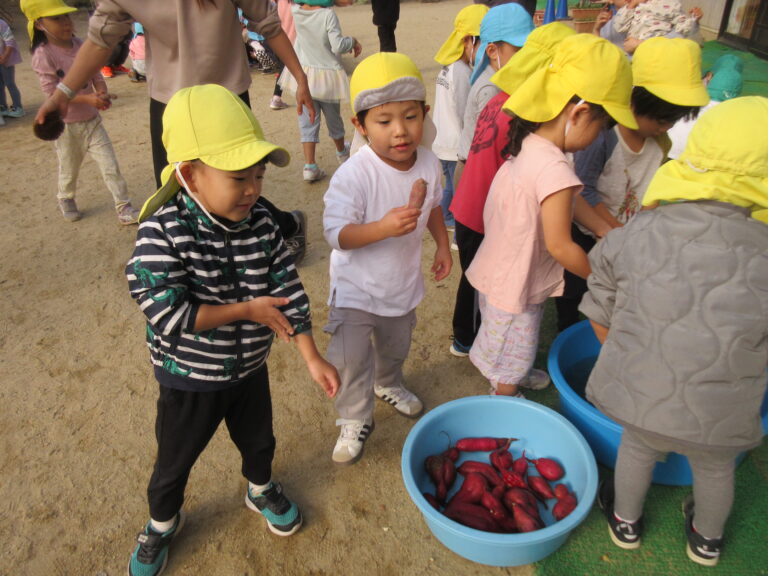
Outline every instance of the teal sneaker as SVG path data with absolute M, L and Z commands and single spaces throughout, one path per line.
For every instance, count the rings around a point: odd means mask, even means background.
M 263 515 L 267 522 L 269 530 L 278 536 L 290 536 L 299 530 L 302 524 L 302 517 L 297 505 L 286 498 L 284 494 L 280 483 L 270 482 L 266 490 L 254 497 L 248 487 L 245 501 L 248 508 Z
M 151 528 L 149 521 L 143 531 L 138 534 L 137 539 L 138 544 L 131 556 L 128 569 L 129 576 L 158 576 L 163 572 L 168 560 L 168 549 L 172 540 L 180 531 L 183 526 L 185 518 L 184 514 L 180 511 L 176 518 L 176 523 L 171 529 L 164 533 L 160 533 Z

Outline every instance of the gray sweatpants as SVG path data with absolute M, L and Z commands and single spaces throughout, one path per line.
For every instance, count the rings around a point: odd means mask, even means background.
M 410 348 L 412 333 L 416 323 L 415 309 L 403 316 L 391 317 L 379 316 L 359 309 L 330 307 L 328 322 L 323 331 L 332 334 L 327 353 L 327 360 L 335 366 L 339 373 L 341 385 L 336 397 L 335 406 L 341 418 L 364 421 L 369 424 L 373 423 L 374 403 L 374 385 L 380 387 L 401 386 L 403 382 L 402 367 Z
M 695 516 L 694 523 L 697 531 L 706 538 L 720 538 L 723 534 L 724 527 L 731 510 L 734 496 L 734 483 L 735 461 L 741 450 L 717 450 L 697 449 L 671 439 L 667 440 L 625 427 L 619 447 L 614 480 L 615 493 L 614 512 L 624 520 L 635 521 L 642 516 L 644 502 L 651 483 L 653 470 L 656 463 L 663 460 L 668 452 L 675 452 L 687 457 L 693 473 L 693 493 L 695 505 Z

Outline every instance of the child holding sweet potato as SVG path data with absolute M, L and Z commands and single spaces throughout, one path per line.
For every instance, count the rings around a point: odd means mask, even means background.
M 432 270 L 438 282 L 448 276 L 452 264 L 448 239 L 441 209 L 440 165 L 436 156 L 421 144 L 424 131 L 426 90 L 420 72 L 406 55 L 384 52 L 369 57 L 359 64 L 352 76 L 350 85 L 354 124 L 359 135 L 369 142 L 336 171 L 325 194 L 324 234 L 331 247 L 329 317 L 325 330 L 332 334 L 326 357 L 338 368 L 342 383 L 336 401 L 341 431 L 333 452 L 333 461 L 339 464 L 353 464 L 362 456 L 364 443 L 373 429 L 374 398 L 378 397 L 391 404 L 403 415 L 416 418 L 424 407 L 417 396 L 404 387 L 402 367 L 407 357 L 416 320 L 415 308 L 425 295 L 421 267 L 422 235 L 427 227 L 437 244 Z

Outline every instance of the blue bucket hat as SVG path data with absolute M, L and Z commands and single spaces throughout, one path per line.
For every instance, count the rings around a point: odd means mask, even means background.
M 711 99 L 721 102 L 740 96 L 743 88 L 743 61 L 737 56 L 733 54 L 724 54 L 714 64 L 711 70 L 713 75 L 706 87 Z
M 480 44 L 477 51 L 473 71 L 470 80 L 473 84 L 489 63 L 486 49 L 488 44 L 501 41 L 517 47 L 522 47 L 529 34 L 534 28 L 533 20 L 529 14 L 520 4 L 512 3 L 495 6 L 490 9 L 482 21 L 480 31 Z

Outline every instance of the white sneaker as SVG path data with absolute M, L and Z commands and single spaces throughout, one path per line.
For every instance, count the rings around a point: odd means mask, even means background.
M 378 387 L 374 386 L 375 395 L 379 398 L 390 404 L 400 413 L 408 417 L 414 418 L 418 416 L 422 413 L 424 408 L 423 404 L 417 396 L 402 386 L 394 387 Z
M 341 164 L 348 160 L 350 156 L 350 143 L 345 141 L 343 151 L 336 151 L 336 155 L 338 163 Z
M 549 386 L 551 381 L 549 375 L 544 371 L 536 369 L 532 369 L 525 380 L 518 383 L 518 386 L 524 388 L 532 390 L 541 390 Z
M 273 95 L 270 101 L 269 107 L 273 110 L 281 110 L 285 109 L 289 107 L 289 105 L 283 101 L 281 97 L 276 95 Z
M 305 163 L 303 170 L 303 179 L 308 182 L 314 182 L 322 179 L 327 175 L 324 171 L 315 164 L 311 165 Z
M 335 463 L 342 465 L 350 465 L 355 463 L 362 457 L 364 444 L 374 427 L 373 423 L 369 424 L 359 420 L 343 419 L 338 419 L 335 424 L 341 427 L 341 431 L 334 448 L 332 458 Z

